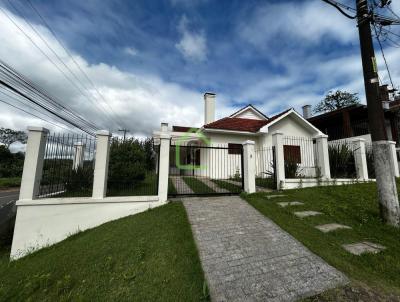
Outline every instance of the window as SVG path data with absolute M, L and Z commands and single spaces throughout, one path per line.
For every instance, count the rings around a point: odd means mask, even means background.
M 228 143 L 228 154 L 241 154 L 242 146 L 241 144 Z
M 301 155 L 300 146 L 290 145 L 285 145 L 283 146 L 284 152 L 284 160 L 288 162 L 292 162 L 300 164 L 301 162 Z

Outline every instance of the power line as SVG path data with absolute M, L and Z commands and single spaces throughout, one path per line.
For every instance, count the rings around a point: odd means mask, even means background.
M 61 128 L 66 129 L 66 130 L 71 131 L 71 130 L 56 124 L 50 121 L 44 119 L 36 115 L 21 108 L 5 101 L 1 99 L 0 98 L 0 102 L 1 102 L 19 110 L 24 112 L 41 120 L 47 123 L 49 123 Z
M 30 0 L 27 0 L 33 11 L 38 15 L 42 22 L 49 30 L 60 45 L 64 50 L 65 52 L 71 59 L 76 66 L 81 72 L 89 83 L 90 83 L 97 93 L 100 96 L 111 111 L 118 119 L 119 117 L 108 103 L 104 96 L 102 95 L 97 87 L 87 74 L 81 67 L 80 64 L 76 61 L 71 53 L 61 40 L 62 39 L 59 39 L 55 32 L 49 24 L 47 23 L 42 15 L 39 11 L 33 4 Z M 124 125 L 125 127 L 125 123 L 120 119 L 121 121 Z
M 395 87 L 393 83 L 390 71 L 388 65 L 383 49 L 375 24 L 373 24 L 373 26 L 378 43 L 380 47 L 381 53 L 384 60 L 384 61 L 387 71 L 392 87 L 393 88 Z
M 348 18 L 353 19 L 354 19 L 358 16 L 355 15 L 353 16 L 347 13 L 342 9 L 344 8 L 350 10 L 352 10 L 352 8 L 338 2 L 331 0 L 322 0 L 322 1 L 327 3 L 331 5 L 336 8 L 339 12 Z
M 93 102 L 89 96 L 68 76 L 65 73 L 37 44 L 11 17 L 5 12 L 3 8 L 0 7 L 2 11 L 7 17 L 24 35 L 52 64 L 56 67 L 69 82 L 83 97 L 88 99 Z M 36 30 L 25 18 L 13 4 L 9 1 L 10 5 L 22 16 L 24 20 L 31 28 L 36 34 L 45 44 L 65 67 L 79 83 L 81 82 L 76 76 L 55 52 Z M 105 111 L 104 113 L 111 123 L 115 123 L 118 127 L 118 123 L 117 123 L 108 117 Z M 81 85 L 86 89 L 82 84 Z M 96 106 L 96 103 L 93 104 Z

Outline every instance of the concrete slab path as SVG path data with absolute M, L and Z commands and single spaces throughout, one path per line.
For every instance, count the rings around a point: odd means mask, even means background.
M 194 193 L 192 189 L 184 182 L 183 177 L 179 176 L 170 176 L 171 181 L 177 192 L 177 194 L 192 194 Z
M 196 198 L 184 198 L 183 203 L 187 211 L 209 287 L 212 301 L 216 302 L 229 301 L 293 301 L 320 293 L 348 282 L 347 278 L 340 272 L 312 253 L 300 243 L 239 197 L 232 196 Z

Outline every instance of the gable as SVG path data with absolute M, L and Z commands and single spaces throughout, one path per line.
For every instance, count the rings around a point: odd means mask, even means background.
M 268 129 L 261 129 L 262 132 L 265 131 L 272 133 L 276 131 L 284 132 L 284 135 L 291 136 L 302 136 L 317 135 L 322 133 L 311 124 L 302 117 L 295 112 L 291 111 L 281 117 L 274 122 L 267 125 Z
M 249 105 L 245 107 L 234 113 L 229 117 L 233 118 L 250 119 L 257 120 L 267 120 L 268 118 L 262 113 L 254 107 L 251 105 Z

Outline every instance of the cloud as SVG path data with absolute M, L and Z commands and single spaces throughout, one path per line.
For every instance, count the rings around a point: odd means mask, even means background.
M 135 48 L 131 46 L 132 47 L 125 47 L 123 50 L 124 53 L 131 56 L 137 56 L 138 54 L 138 50 Z
M 245 19 L 240 23 L 239 28 L 240 36 L 246 41 L 259 47 L 271 49 L 279 45 L 285 46 L 290 45 L 309 45 L 314 46 L 321 42 L 322 38 L 329 38 L 341 43 L 353 43 L 357 38 L 354 22 L 346 18 L 329 5 L 317 0 L 312 1 L 292 2 L 269 3 L 255 8 L 250 17 Z
M 200 61 L 204 61 L 207 55 L 207 51 L 206 38 L 204 32 L 197 33 L 189 30 L 188 25 L 188 21 L 186 16 L 183 16 L 180 21 L 178 26 L 178 30 L 182 36 L 180 41 L 175 46 L 182 54 L 187 60 Z
M 94 83 L 107 102 L 108 106 L 87 81 L 45 27 L 34 25 L 37 31 L 41 34 L 81 81 L 81 87 L 85 95 L 83 95 L 68 82 L 64 77 L 21 33 L 4 15 L 0 13 L 0 39 L 3 43 L 0 49 L 0 57 L 24 75 L 45 89 L 62 103 L 103 128 L 108 128 L 116 132 L 118 124 L 122 123 L 129 129 L 132 134 L 143 135 L 150 135 L 152 131 L 159 128 L 161 122 L 168 122 L 179 125 L 201 126 L 203 118 L 203 104 L 201 92 L 186 88 L 176 83 L 166 81 L 157 75 L 134 73 L 120 70 L 116 67 L 104 63 L 90 64 L 83 58 L 77 54 L 72 54 L 75 60 Z M 65 131 L 13 109 L 4 104 L 0 103 L 1 126 L 24 130 L 29 125 L 36 125 L 45 126 L 54 131 Z M 7 12 L 40 47 L 62 68 L 61 64 L 50 53 L 30 28 L 23 23 L 21 19 L 11 13 Z M 221 112 L 226 112 L 222 101 L 218 106 Z M 85 96 L 90 95 L 90 99 Z M 111 122 L 111 117 L 115 122 Z

